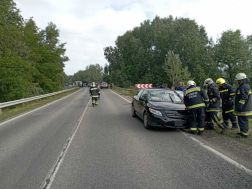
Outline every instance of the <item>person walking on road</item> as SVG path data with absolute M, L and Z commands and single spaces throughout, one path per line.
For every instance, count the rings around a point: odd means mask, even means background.
M 92 96 L 92 104 L 93 106 L 97 106 L 98 104 L 98 99 L 100 92 L 100 91 L 96 86 L 95 82 L 93 82 L 91 87 L 89 91 L 90 93 L 91 98 Z
M 206 129 L 210 130 L 214 130 L 214 122 L 222 129 L 221 133 L 225 133 L 228 128 L 228 126 L 219 118 L 218 113 L 219 111 L 220 113 L 220 93 L 218 89 L 217 90 L 217 85 L 215 84 L 211 78 L 205 79 L 204 86 L 207 86 L 207 93 L 209 100 L 209 106 L 206 111 Z
M 247 77 L 244 73 L 238 73 L 235 78 L 238 82 L 239 86 L 236 91 L 235 105 L 235 109 L 234 116 L 235 114 L 238 118 L 238 122 L 240 129 L 240 133 L 238 133 L 236 134 L 236 138 L 248 138 L 249 132 L 249 118 L 248 116 L 252 115 L 252 106 L 251 93 L 251 89 L 249 85 L 249 81 Z
M 187 84 L 187 89 L 185 92 L 184 99 L 184 103 L 189 113 L 189 118 L 188 118 L 190 129 L 188 132 L 192 134 L 196 134 L 198 129 L 198 134 L 201 135 L 202 135 L 204 130 L 205 112 L 205 107 L 209 105 L 208 104 L 209 100 L 205 91 L 200 87 L 196 86 L 196 84 L 194 81 L 190 80 Z
M 232 126 L 231 130 L 237 129 L 238 127 L 236 117 L 233 113 L 234 111 L 234 106 L 235 88 L 231 85 L 227 84 L 225 80 L 222 78 L 220 78 L 216 80 L 216 84 L 217 84 L 219 89 L 221 100 L 222 98 L 222 115 L 224 122 L 228 127 L 229 123 L 229 119 L 231 120 Z

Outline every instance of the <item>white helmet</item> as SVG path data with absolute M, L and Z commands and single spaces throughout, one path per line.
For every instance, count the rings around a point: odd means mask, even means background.
M 92 87 L 95 87 L 96 86 L 94 81 L 93 83 L 92 81 Z
M 247 78 L 246 74 L 242 73 L 238 73 L 235 77 L 235 80 L 239 80 L 246 79 Z
M 191 86 L 196 86 L 196 83 L 194 81 L 190 80 L 187 82 L 187 88 Z
M 212 79 L 211 78 L 207 78 L 204 82 L 203 86 L 209 86 L 210 84 L 214 83 Z

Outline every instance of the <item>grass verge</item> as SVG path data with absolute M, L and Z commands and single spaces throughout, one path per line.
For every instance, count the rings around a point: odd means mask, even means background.
M 63 93 L 53 96 L 45 98 L 38 100 L 31 101 L 26 103 L 20 104 L 13 106 L 4 108 L 2 114 L 0 114 L 0 121 L 10 118 L 19 114 L 24 113 L 26 112 L 42 106 L 47 104 L 51 102 L 59 99 L 75 92 L 80 89 L 79 88 Z
M 113 90 L 118 93 L 122 95 L 123 95 L 127 96 L 132 97 L 137 94 L 137 92 L 125 90 L 115 87 L 114 86 Z
M 236 137 L 236 133 L 240 132 L 240 130 L 238 129 L 234 130 L 230 130 L 230 129 L 225 132 L 224 135 L 226 135 L 239 141 L 243 143 L 245 143 L 251 145 L 252 145 L 252 119 L 250 119 L 249 122 L 249 133 L 250 137 L 246 139 L 239 139 L 234 137 Z M 214 130 L 218 133 L 222 132 L 221 131 L 221 129 L 217 126 L 214 127 L 218 129 Z M 229 125 L 229 128 L 231 128 L 231 125 Z

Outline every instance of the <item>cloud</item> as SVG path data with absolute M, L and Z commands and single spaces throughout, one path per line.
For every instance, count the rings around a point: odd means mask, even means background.
M 250 19 L 252 15 L 250 8 L 252 4 L 249 0 L 211 0 L 155 0 L 126 0 L 122 1 L 114 0 L 94 0 L 90 1 L 84 0 L 38 0 L 34 1 L 20 0 L 15 0 L 25 19 L 33 16 L 39 28 L 45 28 L 47 24 L 51 21 L 57 25 L 61 32 L 60 38 L 62 42 L 67 42 L 66 48 L 70 61 L 66 63 L 65 71 L 68 75 L 76 73 L 79 70 L 83 70 L 88 65 L 98 63 L 103 66 L 106 62 L 103 53 L 103 48 L 107 46 L 113 46 L 117 36 L 122 35 L 128 30 L 132 30 L 135 26 L 139 26 L 141 22 L 147 19 L 152 19 L 157 15 L 161 17 L 165 17 L 172 15 L 175 17 L 187 17 L 191 19 L 195 19 L 198 24 L 205 26 L 207 33 L 215 39 L 219 35 L 225 30 L 232 29 L 241 29 L 244 35 L 252 34 L 251 30 Z

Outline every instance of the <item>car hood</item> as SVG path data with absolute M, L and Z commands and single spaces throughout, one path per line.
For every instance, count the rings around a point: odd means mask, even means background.
M 179 103 L 165 102 L 154 102 L 150 101 L 149 103 L 148 101 L 148 106 L 151 108 L 158 110 L 185 110 L 186 107 L 185 106 L 183 103 Z

